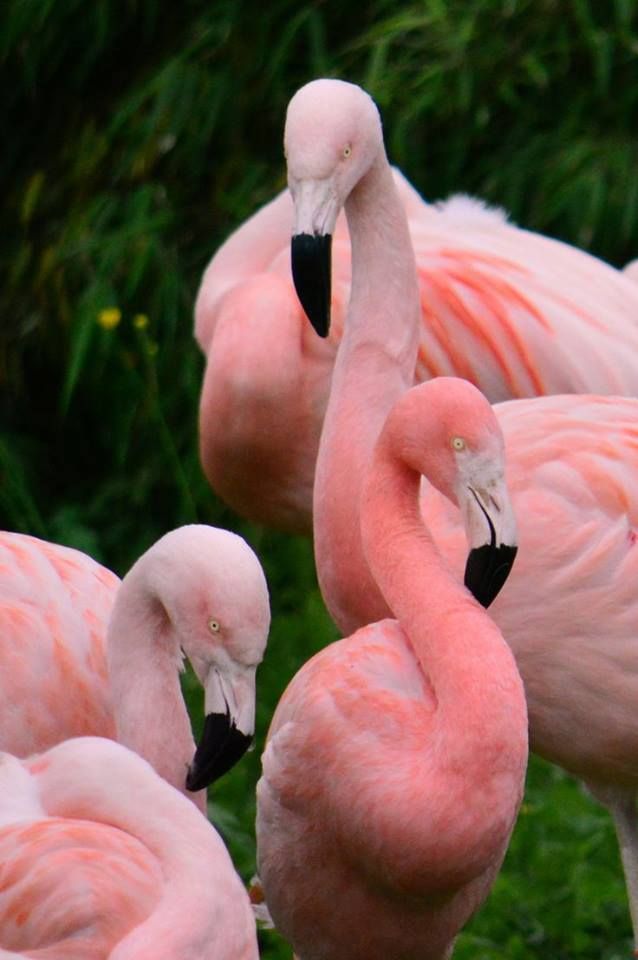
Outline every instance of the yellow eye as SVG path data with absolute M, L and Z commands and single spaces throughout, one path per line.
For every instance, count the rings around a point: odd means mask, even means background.
M 465 447 L 465 442 L 463 438 L 458 436 L 452 438 L 451 442 L 452 448 L 456 451 L 462 451 Z
M 352 147 L 349 144 L 344 147 L 343 152 L 343 158 L 347 158 L 351 155 L 352 151 Z
M 220 629 L 220 623 L 216 620 L 212 618 L 208 620 L 208 626 L 209 630 L 213 633 L 218 633 Z

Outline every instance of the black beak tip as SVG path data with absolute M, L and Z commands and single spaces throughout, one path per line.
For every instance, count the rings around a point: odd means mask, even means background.
M 493 602 L 503 586 L 512 568 L 517 552 L 517 547 L 503 544 L 498 547 L 492 547 L 489 543 L 470 551 L 466 565 L 464 583 L 479 603 L 486 608 Z
M 330 322 L 331 280 L 331 246 L 332 238 L 330 234 L 316 235 L 302 233 L 293 236 L 291 243 L 291 268 L 296 291 L 302 306 L 308 318 L 318 335 L 325 338 L 328 334 Z
M 201 739 L 197 747 L 193 761 L 188 770 L 186 778 L 186 789 L 193 792 L 203 789 L 229 771 L 246 752 L 252 741 L 252 737 L 237 729 L 229 714 L 216 713 L 207 715 Z

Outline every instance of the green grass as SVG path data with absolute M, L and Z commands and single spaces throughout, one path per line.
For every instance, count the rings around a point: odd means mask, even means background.
M 280 692 L 301 662 L 335 635 L 318 595 L 308 543 L 257 529 L 235 518 L 208 489 L 198 464 L 196 424 L 202 361 L 192 339 L 192 305 L 206 260 L 229 231 L 284 184 L 281 131 L 287 101 L 299 84 L 323 74 L 361 82 L 380 102 L 390 157 L 433 200 L 455 190 L 474 192 L 509 209 L 517 222 L 564 238 L 620 265 L 638 253 L 638 171 L 636 53 L 638 46 L 638 5 L 632 0 L 378 0 L 362 6 L 191 0 L 179 7 L 161 0 L 7 0 L 0 13 L 0 62 L 7 133 L 0 158 L 2 230 L 0 234 L 0 524 L 80 547 L 121 573 L 165 530 L 195 520 L 236 528 L 255 547 L 267 568 L 274 614 L 268 654 L 259 674 L 258 746 L 213 792 L 213 812 L 243 876 L 253 873 L 254 788 L 266 726 Z M 532 761 L 526 800 L 507 860 L 489 902 L 458 940 L 457 958 L 609 958 L 630 956 L 630 930 L 616 845 L 608 818 L 570 779 L 538 761 Z M 291 956 L 274 934 L 263 934 L 264 958 Z M 108 331 L 98 323 L 101 310 L 118 308 L 120 324 Z M 185 682 L 196 722 L 202 709 L 187 674 Z

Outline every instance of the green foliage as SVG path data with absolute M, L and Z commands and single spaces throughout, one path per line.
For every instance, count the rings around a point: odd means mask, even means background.
M 10 0 L 2 10 L 0 53 L 7 78 L 3 88 L 11 131 L 0 159 L 4 229 L 0 237 L 2 332 L 0 336 L 0 375 L 5 451 L 14 461 L 30 450 L 23 490 L 11 478 L 1 493 L 5 525 L 34 528 L 24 511 L 29 499 L 44 518 L 80 510 L 89 525 L 98 524 L 101 508 L 116 516 L 118 533 L 98 532 L 98 554 L 122 570 L 162 529 L 202 514 L 210 519 L 220 513 L 201 481 L 196 452 L 196 407 L 202 363 L 190 335 L 193 299 L 204 264 L 224 235 L 283 184 L 281 133 L 286 101 L 298 85 L 316 74 L 339 74 L 363 83 L 382 105 L 390 155 L 432 199 L 462 188 L 506 206 L 520 223 L 557 234 L 622 264 L 638 251 L 638 158 L 632 118 L 637 115 L 638 86 L 633 82 L 638 23 L 637 5 L 624 0 L 603 5 L 583 0 L 431 0 L 402 4 L 378 0 L 363 13 L 317 3 L 300 8 L 281 0 L 264 9 L 228 0 L 208 4 L 192 0 L 177 11 L 158 0 L 106 0 L 88 5 L 72 0 Z M 120 499 L 124 483 L 139 508 L 151 508 L 158 521 L 141 530 Z M 123 318 L 118 328 L 105 331 L 96 323 L 102 309 L 119 308 Z M 134 315 L 150 318 L 144 338 L 131 326 Z
M 516 220 L 532 228 L 551 233 L 622 264 L 632 258 L 636 245 L 636 175 L 638 152 L 631 119 L 638 109 L 638 89 L 635 83 L 635 45 L 638 28 L 638 8 L 632 2 L 602 4 L 553 0 L 439 0 L 410 5 L 376 23 L 356 44 L 357 50 L 373 49 L 364 76 L 366 85 L 392 117 L 389 143 L 395 160 L 429 197 L 461 190 L 481 195 L 507 208 Z
M 631 0 L 380 0 L 362 5 L 190 0 L 178 5 L 155 0 L 7 0 L 0 13 L 0 51 L 5 127 L 0 165 L 2 182 L 0 382 L 0 524 L 78 546 L 122 573 L 150 543 L 168 529 L 194 519 L 232 527 L 248 538 L 265 561 L 275 616 L 269 650 L 259 675 L 258 745 L 254 753 L 214 790 L 212 811 L 245 878 L 254 869 L 254 785 L 268 721 L 283 686 L 305 658 L 335 636 L 316 589 L 309 544 L 256 529 L 233 516 L 207 488 L 197 461 L 196 414 L 202 362 L 191 336 L 192 304 L 205 263 L 224 236 L 285 183 L 280 140 L 286 102 L 299 85 L 317 75 L 336 75 L 362 83 L 381 105 L 390 156 L 430 199 L 463 189 L 507 207 L 518 223 L 556 234 L 620 265 L 638 253 L 637 98 L 638 5 Z M 489 903 L 460 937 L 456 957 L 477 960 L 627 956 L 630 929 L 610 822 L 566 777 L 536 760 L 531 767 L 527 799 L 506 864 Z M 289 951 L 274 934 L 264 934 L 264 958 L 289 958 Z M 184 681 L 195 719 L 202 711 L 188 674 Z

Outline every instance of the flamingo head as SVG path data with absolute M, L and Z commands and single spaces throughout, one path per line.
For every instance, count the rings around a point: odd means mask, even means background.
M 303 86 L 291 99 L 287 112 L 284 140 L 289 186 L 295 207 L 295 220 L 291 252 L 293 278 L 299 298 L 309 319 L 320 336 L 328 335 L 330 317 L 331 241 L 338 215 L 348 196 L 368 171 L 383 147 L 381 120 L 373 100 L 360 87 L 340 80 L 320 79 Z
M 504 439 L 497 419 L 488 401 L 474 385 L 459 378 L 439 377 L 417 386 L 408 391 L 394 407 L 384 428 L 395 447 L 396 452 L 408 467 L 423 475 L 444 495 L 459 507 L 464 523 L 469 549 L 465 572 L 465 585 L 485 608 L 494 600 L 508 576 L 517 552 L 516 522 L 506 483 Z
M 163 615 L 170 624 L 177 659 L 187 656 L 205 691 L 205 722 L 202 736 L 187 776 L 186 787 L 192 791 L 202 789 L 230 769 L 250 745 L 254 733 L 256 669 L 264 654 L 270 623 L 269 595 L 264 574 L 256 555 L 241 537 L 226 530 L 204 525 L 186 525 L 165 535 L 153 548 L 155 553 L 151 587 L 163 609 Z

